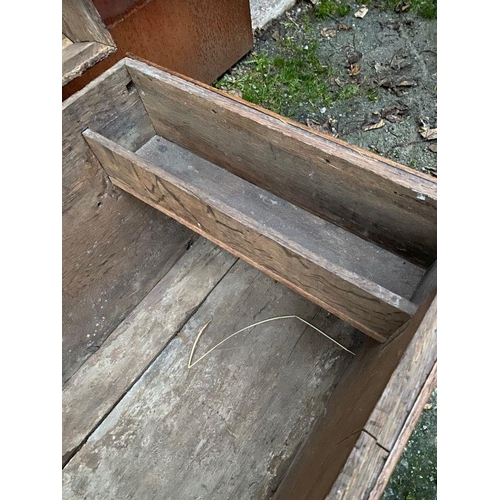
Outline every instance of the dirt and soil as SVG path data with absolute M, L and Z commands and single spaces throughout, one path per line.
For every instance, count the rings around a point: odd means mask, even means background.
M 418 10 L 411 8 L 411 2 L 371 1 L 365 7 L 369 10 L 362 19 L 354 16 L 364 4 L 348 1 L 340 3 L 332 0 L 322 0 L 332 7 L 331 14 L 319 10 L 323 2 L 302 1 L 282 16 L 276 19 L 256 36 L 254 50 L 218 81 L 215 86 L 237 94 L 250 101 L 357 145 L 429 174 L 437 176 L 437 139 L 423 138 L 423 129 L 434 131 L 428 137 L 437 137 L 437 72 L 436 19 L 425 19 Z M 397 13 L 393 5 L 400 5 L 399 10 L 409 3 L 409 8 Z M 347 14 L 339 15 L 338 4 L 346 7 L 339 12 Z

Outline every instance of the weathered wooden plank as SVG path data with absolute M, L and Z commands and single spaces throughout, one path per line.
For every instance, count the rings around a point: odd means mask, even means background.
M 72 455 L 116 404 L 196 310 L 201 303 L 235 262 L 236 258 L 201 237 L 187 253 L 183 255 L 166 275 L 134 310 L 107 339 L 97 352 L 86 362 L 64 387 L 62 403 L 63 411 L 63 465 L 67 462 Z
M 62 31 L 68 38 L 74 42 L 97 42 L 105 45 L 114 46 L 113 40 L 110 34 L 107 30 L 91 0 L 62 0 Z
M 426 302 L 430 296 L 435 296 L 437 289 L 437 259 L 426 271 L 422 279 L 411 298 L 412 302 L 419 306 Z
M 410 408 L 407 397 L 409 392 L 405 391 L 403 396 L 392 390 L 390 394 L 392 401 L 387 398 L 386 385 L 395 384 L 397 380 L 418 391 L 422 386 L 421 372 L 427 374 L 437 358 L 426 355 L 423 347 L 435 338 L 435 331 L 432 327 L 432 318 L 435 313 L 435 303 L 431 308 L 432 294 L 399 335 L 386 344 L 372 346 L 368 345 L 355 359 L 327 403 L 324 415 L 319 418 L 308 440 L 290 468 L 276 495 L 276 499 L 319 500 L 329 496 L 343 495 L 346 490 L 353 494 L 344 498 L 363 499 L 368 497 L 371 487 L 367 479 L 373 473 L 371 459 L 368 455 L 361 463 L 357 453 L 353 451 L 353 444 L 359 439 L 363 442 L 367 437 L 360 434 L 366 428 L 379 448 L 384 449 L 378 442 L 378 434 L 372 434 L 370 430 L 382 431 L 367 423 L 372 415 L 378 414 L 390 404 L 394 410 L 385 420 L 388 432 L 402 428 L 408 416 L 403 408 Z M 383 464 L 379 463 L 377 475 L 381 472 Z M 354 469 L 359 469 L 355 476 L 351 476 Z M 384 440 L 385 426 L 384 431 L 379 433 Z M 405 398 L 403 403 L 398 402 L 401 397 Z
M 126 63 L 133 80 L 140 90 L 143 101 L 157 133 L 208 160 L 296 205 L 306 209 L 334 223 L 427 267 L 436 259 L 436 182 L 429 177 L 338 140 L 324 137 L 256 107 L 224 95 L 210 88 L 127 58 Z
M 437 384 L 437 364 L 435 364 L 429 375 L 402 428 L 398 435 L 396 440 L 384 464 L 382 469 L 378 475 L 376 483 L 371 490 L 369 495 L 368 500 L 378 500 L 382 495 L 390 479 L 393 470 L 399 461 L 407 442 L 411 435 L 418 421 L 423 410 L 424 406 L 430 397 Z
M 382 278 L 388 286 L 403 276 L 415 288 L 424 271 L 343 230 L 338 228 L 218 167 L 158 137 L 154 138 L 136 155 L 88 129 L 84 135 L 104 168 L 115 184 L 176 219 L 289 286 L 306 297 L 380 341 L 384 340 L 411 317 L 416 308 L 409 300 L 357 273 L 368 270 L 370 276 Z
M 414 342 L 412 342 L 397 368 L 392 375 L 365 426 L 366 431 L 377 438 L 377 442 L 386 449 L 391 451 L 399 434 L 419 395 L 435 365 L 437 357 L 437 299 L 435 299 L 429 308 L 418 330 L 427 332 Z
M 211 323 L 202 336 L 195 354 L 195 359 L 229 334 L 254 322 L 278 315 L 297 314 L 356 352 L 362 347 L 365 337 L 347 325 L 240 260 L 222 280 L 186 325 L 92 435 L 63 471 L 64 489 L 63 498 L 136 499 L 250 498 L 255 499 L 271 497 L 294 455 L 304 439 L 315 417 L 323 411 L 324 402 L 353 357 L 295 319 L 263 324 L 249 332 L 235 337 L 191 369 L 186 368 L 192 345 L 201 327 L 211 318 Z
M 84 361 L 95 352 L 105 339 L 156 284 L 175 262 L 195 236 L 191 231 L 112 185 L 82 136 L 81 131 L 90 126 L 105 130 L 107 135 L 126 147 L 137 148 L 155 134 L 136 89 L 130 83 L 128 72 L 121 63 L 63 103 L 63 217 L 62 221 L 63 233 L 63 382 L 67 381 Z
M 335 485 L 335 489 L 330 492 L 325 498 L 325 500 L 366 500 L 365 490 L 370 490 L 375 485 L 380 471 L 384 465 L 388 455 L 387 451 L 378 445 L 377 441 L 365 431 L 361 431 L 360 435 L 350 453 L 348 461 Z
M 424 405 L 417 403 L 422 390 L 430 394 L 429 378 L 436 366 L 436 328 L 437 298 L 428 307 L 424 307 L 425 315 L 408 347 L 405 351 L 364 427 L 363 433 L 368 433 L 380 449 L 384 450 L 386 460 L 397 442 L 397 453 L 401 453 L 410 434 L 405 425 L 411 417 L 413 427 Z M 393 459 L 388 463 L 379 462 L 373 467 L 371 454 L 364 457 L 362 464 L 358 463 L 356 455 L 352 453 L 335 482 L 327 498 L 348 498 L 364 500 L 370 497 L 374 500 L 379 498 L 383 491 L 379 482 L 380 474 L 389 475 L 397 462 Z M 392 350 L 395 341 L 385 347 L 386 352 Z M 343 491 L 348 491 L 350 496 L 342 497 Z M 356 468 L 357 474 L 350 473 Z
M 64 102 L 62 110 L 62 165 L 63 211 L 68 210 L 78 197 L 84 195 L 87 191 L 86 184 L 91 184 L 97 179 L 105 186 L 106 176 L 80 133 L 88 127 L 99 132 L 104 129 L 107 136 L 125 147 L 136 149 L 149 140 L 156 133 L 141 101 L 138 91 L 131 83 L 130 75 L 122 61 L 91 83 L 87 87 Z
M 62 50 L 62 85 L 64 85 L 81 74 L 86 70 L 109 55 L 117 49 L 114 47 L 94 42 L 79 42 L 73 43 Z

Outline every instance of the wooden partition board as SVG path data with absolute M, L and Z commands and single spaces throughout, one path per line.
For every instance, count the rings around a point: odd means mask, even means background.
M 135 154 L 97 133 L 87 130 L 84 136 L 114 184 L 170 216 L 277 279 L 327 310 L 346 320 L 364 332 L 380 341 L 384 341 L 414 314 L 417 307 L 408 300 L 423 275 L 423 270 L 348 233 L 279 198 L 156 136 Z M 390 291 L 402 283 L 408 293 L 408 299 Z M 365 277 L 362 273 L 378 279 L 376 283 Z
M 127 59 L 126 65 L 135 84 L 140 92 L 143 103 L 157 133 L 254 184 L 296 205 L 426 267 L 436 259 L 436 222 L 437 194 L 436 181 L 430 177 L 334 138 L 324 136 L 274 114 L 194 81 L 157 69 L 139 61 Z
M 116 51 L 116 47 L 112 38 L 101 19 L 91 0 L 62 0 L 62 29 L 63 35 L 62 58 L 62 82 L 63 86 L 97 63 Z

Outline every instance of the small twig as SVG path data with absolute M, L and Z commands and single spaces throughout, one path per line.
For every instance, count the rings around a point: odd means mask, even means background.
M 390 130 L 389 126 L 386 130 L 392 135 L 397 138 L 399 139 L 401 136 L 398 135 L 391 130 Z
M 425 140 L 420 140 L 407 142 L 401 143 L 394 145 L 390 148 L 387 151 L 384 155 L 385 156 L 389 155 L 393 150 L 399 147 L 405 147 L 416 144 L 425 143 L 429 141 Z
M 284 316 L 275 317 L 260 321 L 250 325 L 230 335 L 217 344 L 204 354 L 192 364 L 192 359 L 198 342 L 202 334 L 212 320 L 210 319 L 201 329 L 196 338 L 192 348 L 188 362 L 188 369 L 196 364 L 228 340 L 240 333 L 256 326 L 269 322 L 277 320 L 294 318 L 297 319 L 308 326 L 312 328 L 343 349 L 353 355 L 355 355 L 354 353 L 316 327 L 310 323 L 296 315 L 288 315 Z
M 297 23 L 291 16 L 289 12 L 288 13 L 287 11 L 286 16 L 299 30 L 300 28 L 300 27 Z

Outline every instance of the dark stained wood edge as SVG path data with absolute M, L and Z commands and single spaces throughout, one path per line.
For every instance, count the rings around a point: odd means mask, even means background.
M 418 421 L 426 403 L 430 397 L 437 384 L 437 362 L 433 367 L 418 397 L 413 406 L 403 427 L 397 436 L 394 445 L 385 461 L 382 469 L 378 475 L 376 483 L 370 493 L 368 500 L 378 500 L 382 495 L 390 479 L 391 475 L 403 452 L 406 444 L 410 437 Z
M 345 272 L 331 263 L 327 268 L 311 261 L 307 255 L 301 255 L 297 249 L 266 233 L 265 228 L 257 226 L 243 215 L 230 210 L 210 199 L 204 199 L 203 192 L 185 184 L 164 170 L 91 130 L 86 130 L 83 134 L 89 145 L 114 184 L 156 208 L 285 284 L 305 297 L 379 341 L 383 341 L 399 326 L 406 322 L 417 309 L 413 304 L 372 282 Z
M 62 51 L 62 85 L 64 86 L 70 81 L 79 76 L 90 67 L 107 57 L 117 49 L 112 46 L 106 45 L 96 42 L 77 42 L 71 44 Z
M 436 223 L 437 193 L 435 181 L 396 164 L 343 143 L 297 126 L 263 110 L 231 98 L 210 88 L 131 59 L 126 59 L 125 63 L 136 86 L 140 89 L 143 102 L 158 134 L 210 161 L 290 202 L 406 258 L 427 268 L 436 258 Z

